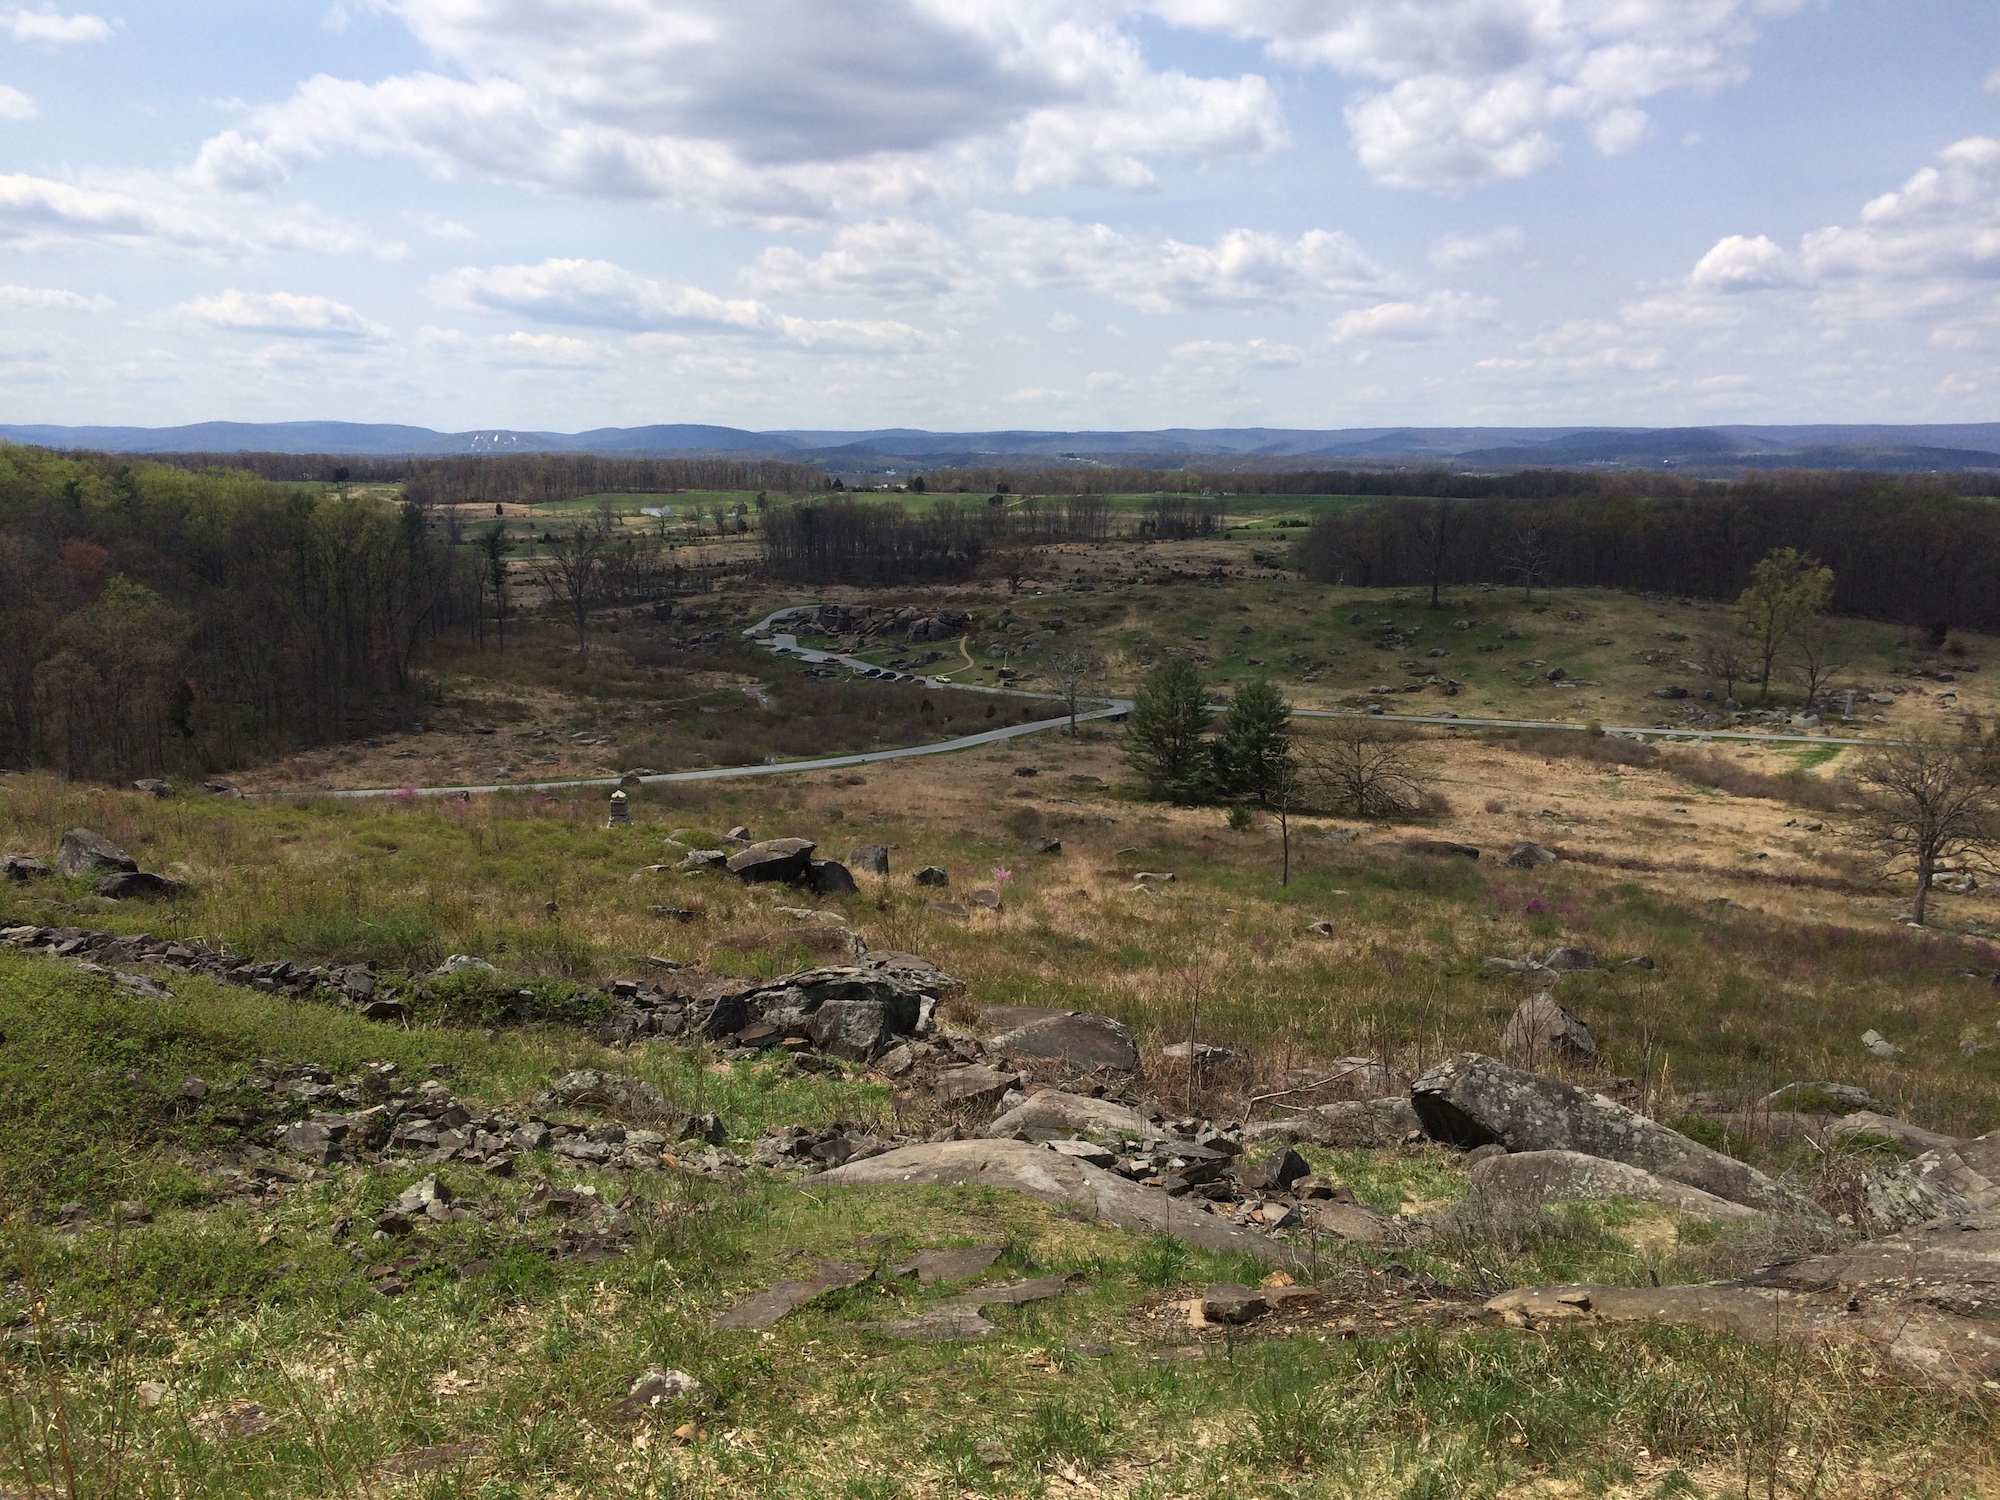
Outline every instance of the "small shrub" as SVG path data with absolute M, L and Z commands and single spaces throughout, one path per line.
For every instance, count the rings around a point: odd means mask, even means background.
M 421 980 L 404 996 L 418 1024 L 472 1027 L 510 1023 L 555 1022 L 586 1025 L 604 1019 L 611 1011 L 610 997 L 583 985 L 563 980 L 539 979 L 522 983 L 482 971 L 467 970 Z
M 1232 831 L 1242 832 L 1250 830 L 1254 825 L 1254 816 L 1249 808 L 1243 805 L 1237 805 L 1230 808 L 1227 817 L 1227 825 Z

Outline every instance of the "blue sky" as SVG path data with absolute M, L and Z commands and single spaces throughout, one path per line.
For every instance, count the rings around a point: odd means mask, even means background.
M 0 5 L 0 422 L 141 423 L 318 418 L 559 429 L 681 420 L 758 427 L 1163 427 L 1993 420 L 2000 409 L 2000 8 L 1970 0 L 339 0 L 182 0 L 82 11 Z

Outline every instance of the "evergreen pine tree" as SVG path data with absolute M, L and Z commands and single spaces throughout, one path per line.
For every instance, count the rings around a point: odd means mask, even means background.
M 1125 759 L 1140 776 L 1150 797 L 1186 804 L 1198 802 L 1207 789 L 1210 760 L 1205 737 L 1208 720 L 1201 677 L 1190 662 L 1173 656 L 1162 663 L 1136 695 L 1125 731 Z
M 1261 806 L 1272 806 L 1284 784 L 1291 761 L 1289 730 L 1290 708 L 1279 689 L 1267 679 L 1258 679 L 1237 688 L 1214 744 L 1215 778 L 1220 789 L 1232 794 L 1254 796 Z

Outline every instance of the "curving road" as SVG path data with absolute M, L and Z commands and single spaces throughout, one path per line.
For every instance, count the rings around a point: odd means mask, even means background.
M 654 774 L 639 778 L 640 784 L 681 783 L 843 769 L 896 760 L 950 753 L 1066 727 L 1070 718 L 1065 714 L 921 745 L 809 759 Z M 800 646 L 794 633 L 777 631 L 774 627 L 817 611 L 817 603 L 779 609 L 742 632 L 745 638 L 778 656 L 814 665 L 834 665 L 882 678 L 886 670 L 857 657 Z M 1640 726 L 1604 726 L 1605 734 L 1634 738 L 1853 746 L 1878 745 L 1885 741 L 1819 735 L 1700 729 L 1668 729 Z M 618 785 L 624 780 L 617 776 L 408 788 L 354 789 L 311 794 L 346 799 L 404 795 L 431 796 Z M 1394 723 L 1465 728 L 1503 728 L 1587 732 L 1591 726 L 1571 722 L 1384 713 L 1366 716 Z M 892 674 L 895 679 L 934 689 L 1057 702 L 1053 696 L 913 674 Z M 1079 723 L 1121 717 L 1134 707 L 1130 699 L 1107 699 L 1076 715 Z M 1334 719 L 1359 716 L 1349 710 L 1294 710 L 1294 717 Z

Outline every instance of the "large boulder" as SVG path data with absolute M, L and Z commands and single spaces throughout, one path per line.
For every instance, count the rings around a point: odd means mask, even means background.
M 1816 1207 L 1754 1169 L 1608 1099 L 1549 1077 L 1522 1071 L 1477 1053 L 1460 1053 L 1426 1072 L 1412 1085 L 1412 1103 L 1427 1133 L 1434 1139 L 1468 1149 L 1495 1142 L 1513 1152 L 1564 1150 L 1624 1162 L 1750 1208 L 1816 1215 Z
M 17 854 L 0 855 L 0 870 L 7 880 L 20 882 L 47 877 L 51 872 L 49 865 L 40 859 L 32 856 Z
M 1829 1123 L 1822 1133 L 1829 1139 L 1855 1137 L 1886 1139 L 1915 1154 L 1949 1150 L 1955 1151 L 1969 1144 L 1965 1139 L 1943 1135 L 1872 1110 L 1857 1110 Z
M 179 883 L 154 873 L 138 871 L 120 871 L 99 877 L 92 883 L 96 894 L 115 900 L 146 899 L 160 899 L 172 896 L 182 890 Z
M 1507 867 L 1519 870 L 1529 870 L 1554 866 L 1559 863 L 1559 858 L 1555 853 L 1539 843 L 1529 841 L 1518 845 L 1502 863 Z
M 901 951 L 884 949 L 868 951 L 855 960 L 855 967 L 887 973 L 916 987 L 920 992 L 941 998 L 964 990 L 965 982 L 945 971 L 931 960 Z
M 846 862 L 852 870 L 878 877 L 887 877 L 890 872 L 889 847 L 881 844 L 869 844 L 855 847 L 850 851 Z
M 1560 1060 L 1577 1063 L 1595 1060 L 1598 1049 L 1585 1023 L 1546 992 L 1541 992 L 1522 1002 L 1510 1019 L 1503 1036 L 1503 1050 L 1507 1055 L 1532 1065 Z
M 1378 1148 L 1396 1145 L 1423 1125 L 1407 1097 L 1387 1097 L 1378 1099 L 1341 1101 L 1291 1114 L 1280 1120 L 1264 1121 L 1244 1127 L 1244 1142 L 1300 1142 L 1341 1149 Z
M 138 870 L 138 862 L 121 848 L 102 835 L 88 829 L 72 828 L 62 836 L 55 862 L 55 873 L 66 878 L 77 878 L 105 872 L 130 872 Z
M 761 1021 L 791 1032 L 810 1032 L 821 1009 L 837 1007 L 840 1020 L 823 1023 L 842 1039 L 843 1055 L 863 1057 L 894 1035 L 914 1034 L 927 990 L 919 981 L 893 970 L 859 964 L 806 970 L 743 993 L 740 997 L 748 1021 Z M 866 1032 L 875 1036 L 867 1052 L 856 1050 L 856 1038 Z
M 981 1134 L 992 1139 L 1014 1138 L 1044 1140 L 1070 1134 L 1151 1139 L 1161 1137 L 1162 1130 L 1138 1111 L 1120 1103 L 1050 1089 L 1036 1094 L 992 1122 Z
M 752 844 L 726 859 L 726 869 L 746 883 L 771 882 L 802 882 L 808 878 L 812 855 L 817 846 L 814 841 L 796 838 L 780 838 Z
M 814 893 L 822 895 L 847 895 L 858 894 L 858 886 L 847 866 L 835 861 L 814 859 L 808 863 L 807 884 Z
M 1908 1162 L 1873 1173 L 1864 1181 L 1864 1214 L 1877 1228 L 1895 1228 L 1941 1218 L 1961 1218 L 2000 1211 L 2000 1130 L 1978 1138 L 1927 1151 Z
M 986 1041 L 989 1049 L 1004 1056 L 1057 1063 L 1077 1071 L 1134 1071 L 1139 1063 L 1138 1045 L 1131 1031 L 1121 1023 L 1097 1014 L 1027 1006 L 988 1007 L 985 1018 L 993 1030 Z
M 1756 1217 L 1756 1210 L 1635 1166 L 1571 1151 L 1533 1151 L 1490 1156 L 1475 1163 L 1471 1173 L 1472 1191 L 1487 1198 L 1530 1203 L 1624 1199 L 1660 1205 L 1689 1216 L 1721 1223 L 1740 1222 Z
M 1161 1189 L 1131 1182 L 1107 1170 L 1027 1141 L 977 1140 L 906 1147 L 804 1179 L 815 1193 L 828 1186 L 933 1185 L 995 1187 L 1019 1191 L 1049 1203 L 1075 1208 L 1095 1218 L 1141 1233 L 1165 1234 L 1205 1251 L 1251 1255 L 1266 1261 L 1288 1261 L 1294 1258 L 1289 1246 L 1173 1198 Z

